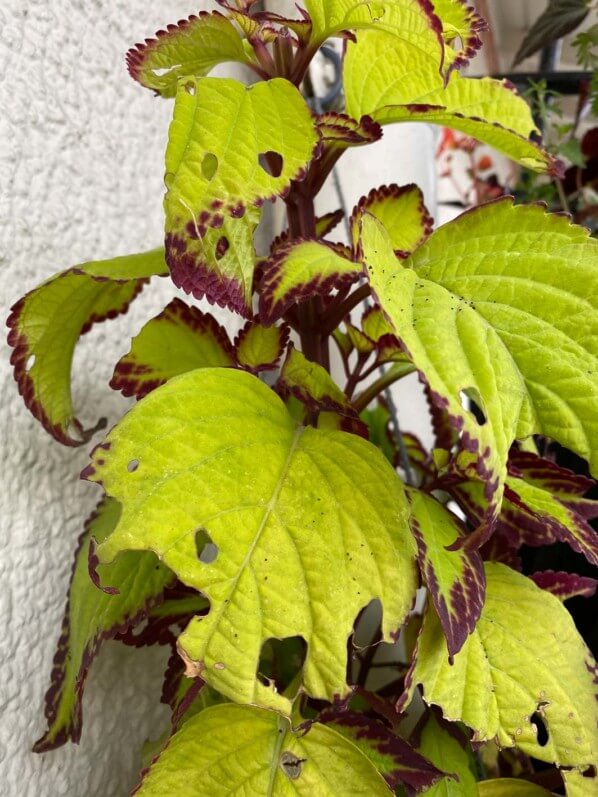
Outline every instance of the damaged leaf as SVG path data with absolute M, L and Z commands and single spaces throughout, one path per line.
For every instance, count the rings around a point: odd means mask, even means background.
M 473 742 L 496 740 L 502 748 L 516 747 L 527 755 L 561 767 L 572 767 L 583 771 L 597 760 L 598 742 L 596 707 L 597 685 L 594 676 L 596 664 L 577 631 L 570 615 L 557 598 L 539 588 L 529 579 L 501 564 L 486 563 L 487 589 L 485 605 L 475 630 L 451 664 L 440 624 L 432 610 L 427 612 L 402 704 L 410 700 L 418 683 L 422 685 L 426 704 L 439 706 L 448 721 L 462 721 L 474 731 Z M 547 738 L 539 739 L 538 722 L 544 726 Z
M 123 554 L 112 565 L 99 565 L 98 577 L 111 588 L 112 595 L 101 590 L 91 581 L 88 563 L 91 539 L 100 545 L 113 531 L 119 522 L 120 508 L 117 502 L 109 498 L 102 501 L 87 522 L 77 548 L 62 630 L 53 664 L 50 687 L 45 697 L 45 713 L 49 728 L 34 746 L 34 752 L 44 752 L 60 746 L 70 740 L 76 743 L 80 741 L 82 721 L 81 703 L 88 670 L 103 641 L 110 639 L 141 622 L 154 605 L 161 602 L 165 588 L 174 581 L 174 574 L 159 562 L 154 554 L 149 552 L 131 552 Z
M 415 589 L 414 544 L 408 529 L 406 501 L 400 481 L 378 449 L 355 435 L 297 426 L 280 399 L 253 375 L 229 369 L 201 369 L 170 380 L 133 408 L 96 452 L 84 476 L 99 483 L 123 504 L 123 515 L 114 533 L 98 548 L 99 560 L 108 563 L 122 550 L 155 550 L 184 583 L 202 592 L 212 605 L 207 617 L 193 620 L 177 643 L 191 674 L 200 676 L 229 699 L 289 711 L 289 700 L 255 678 L 262 645 L 269 639 L 302 636 L 309 647 L 303 674 L 304 689 L 313 697 L 330 700 L 346 693 L 346 642 L 358 612 L 376 597 L 384 606 L 383 635 L 390 641 L 411 607 Z M 209 559 L 202 555 L 207 543 L 212 546 Z
M 235 62 L 251 66 L 256 66 L 255 58 L 232 23 L 220 13 L 199 13 L 159 31 L 154 38 L 148 39 L 132 48 L 127 52 L 127 64 L 130 76 L 146 87 L 165 97 L 175 97 L 178 80 L 189 76 L 201 77 L 207 75 L 218 63 Z
M 227 704 L 208 708 L 184 723 L 146 773 L 134 793 L 142 797 L 178 794 L 182 797 L 212 797 L 221 792 L 224 783 L 228 792 L 233 793 L 335 797 L 340 794 L 373 797 L 388 797 L 390 792 L 382 776 L 356 746 L 330 727 L 316 723 L 306 731 L 294 732 L 289 721 L 272 712 L 256 708 Z
M 285 193 L 293 180 L 301 180 L 313 155 L 318 139 L 313 119 L 301 94 L 290 82 L 279 78 L 246 86 L 234 80 L 215 78 L 190 78 L 179 83 L 166 154 L 166 258 L 174 283 L 199 299 L 204 298 L 249 317 L 256 257 L 253 238 L 261 213 L 261 204 Z
M 491 533 L 500 508 L 507 472 L 507 457 L 513 441 L 543 432 L 588 460 L 592 471 L 598 473 L 598 348 L 598 314 L 596 306 L 598 271 L 598 243 L 561 216 L 549 215 L 540 206 L 514 206 L 510 198 L 478 207 L 439 229 L 402 265 L 396 260 L 388 234 L 375 218 L 367 214 L 362 221 L 362 243 L 372 288 L 411 359 L 425 379 L 433 402 L 447 412 L 460 435 L 456 469 L 483 484 L 487 506 L 485 524 L 467 543 L 479 546 Z M 482 416 L 475 416 L 464 401 L 473 397 Z

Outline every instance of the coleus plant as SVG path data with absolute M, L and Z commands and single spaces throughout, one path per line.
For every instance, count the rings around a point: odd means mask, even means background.
M 316 218 L 313 200 L 345 150 L 378 141 L 386 124 L 419 121 L 451 127 L 498 149 L 526 168 L 556 175 L 560 164 L 530 138 L 536 131 L 527 105 L 506 82 L 462 77 L 459 72 L 479 47 L 483 20 L 461 0 L 305 0 L 294 19 L 258 10 L 253 0 L 238 0 L 168 27 L 128 52 L 131 77 L 175 104 L 166 154 L 165 243 L 159 250 L 71 267 L 17 301 L 8 322 L 15 376 L 26 405 L 49 433 L 66 446 L 86 444 L 101 425 L 87 429 L 74 414 L 70 386 L 73 349 L 91 325 L 124 312 L 149 279 L 169 277 L 191 297 L 175 300 L 141 329 L 115 368 L 112 387 L 140 400 L 96 447 L 82 477 L 98 485 L 99 502 L 78 543 L 65 616 L 46 701 L 47 731 L 34 747 L 39 753 L 80 738 L 82 693 L 88 669 L 103 639 L 172 646 L 161 699 L 172 708 L 172 727 L 157 730 L 136 793 L 141 795 L 316 794 L 546 795 L 565 786 L 570 797 L 595 794 L 598 756 L 597 669 L 562 601 L 595 591 L 596 581 L 560 571 L 522 575 L 520 548 L 565 541 L 597 565 L 598 541 L 589 523 L 598 507 L 584 496 L 592 483 L 537 455 L 536 435 L 552 438 L 598 467 L 598 243 L 566 217 L 504 198 L 478 207 L 435 231 L 418 187 L 390 185 L 374 189 L 353 211 L 344 244 L 329 239 L 342 214 Z M 413 371 L 425 383 L 436 439 L 434 451 L 392 426 L 383 391 Z M 344 112 L 314 113 L 302 91 L 312 59 L 331 36 L 343 39 Z M 255 254 L 254 237 L 266 200 L 285 202 L 289 225 L 264 258 Z M 246 319 L 235 341 L 198 300 L 204 299 Z M 222 62 L 238 62 L 254 72 L 252 84 L 207 75 Z M 347 377 L 336 385 L 329 369 L 332 342 Z

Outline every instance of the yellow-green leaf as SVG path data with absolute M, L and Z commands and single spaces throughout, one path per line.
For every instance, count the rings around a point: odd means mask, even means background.
M 551 792 L 533 783 L 519 779 L 509 778 L 496 779 L 483 781 L 478 784 L 478 789 L 480 797 L 551 797 Z
M 287 325 L 264 327 L 256 318 L 246 324 L 240 332 L 235 341 L 235 353 L 239 364 L 253 373 L 270 370 L 276 367 L 288 343 L 290 331 Z
M 364 32 L 369 30 L 376 34 L 386 32 L 435 59 L 439 73 L 443 60 L 443 45 L 440 22 L 433 12 L 431 5 L 417 0 L 374 0 L 367 2 L 360 0 L 304 0 L 304 5 L 312 21 L 312 43 L 319 45 L 332 36 L 342 35 L 349 31 L 358 30 Z
M 280 377 L 275 387 L 277 391 L 286 402 L 291 395 L 297 400 L 311 413 L 318 413 L 318 428 L 339 429 L 357 434 L 368 439 L 367 429 L 343 391 L 338 387 L 326 369 L 316 363 L 310 361 L 291 344 L 287 357 L 281 370 Z
M 464 536 L 465 532 L 456 516 L 443 506 L 433 497 L 418 490 L 408 489 L 408 496 L 411 507 L 411 528 L 418 545 L 418 556 L 421 573 L 428 588 L 446 637 L 449 654 L 453 655 L 458 652 L 474 629 L 481 613 L 484 600 L 486 581 L 482 559 L 478 551 L 446 550 L 459 538 Z
M 234 80 L 213 78 L 190 78 L 179 83 L 166 155 L 166 258 L 175 284 L 198 298 L 203 297 L 250 317 L 256 256 L 253 237 L 261 215 L 260 207 L 267 200 L 285 193 L 293 180 L 303 179 L 318 140 L 314 121 L 304 100 L 293 84 L 280 78 L 247 86 Z
M 81 264 L 58 274 L 27 294 L 14 305 L 7 323 L 10 329 L 8 341 L 13 350 L 11 357 L 15 377 L 26 406 L 52 436 L 65 445 L 76 446 L 85 443 L 103 423 L 86 430 L 74 414 L 71 391 L 71 369 L 74 350 L 79 337 L 89 330 L 94 323 L 123 314 L 151 276 L 166 274 L 163 249 L 157 249 L 146 253 Z
M 283 395 L 292 394 L 310 409 L 316 411 L 323 409 L 341 412 L 351 412 L 351 405 L 344 393 L 336 384 L 326 369 L 320 365 L 310 361 L 298 350 L 291 346 L 289 352 L 282 369 L 278 387 Z
M 445 56 L 451 68 L 460 68 L 467 65 L 482 45 L 481 34 L 486 28 L 486 24 L 483 18 L 478 14 L 473 6 L 468 4 L 467 0 L 433 0 L 434 11 L 442 22 L 443 38 L 446 44 Z
M 476 779 L 472 770 L 472 755 L 468 748 L 468 741 L 458 728 L 454 727 L 437 717 L 434 711 L 429 711 L 420 722 L 416 734 L 418 738 L 417 749 L 440 770 L 448 774 L 440 782 L 436 784 L 425 794 L 429 797 L 477 797 L 478 793 Z
M 360 223 L 364 213 L 369 213 L 376 217 L 389 232 L 394 250 L 399 255 L 408 255 L 427 238 L 433 229 L 433 220 L 426 208 L 422 191 L 418 186 L 411 184 L 406 186 L 391 185 L 372 190 L 368 196 L 361 199 L 351 218 L 351 223 L 354 248 L 359 249 Z
M 303 301 L 315 295 L 323 296 L 335 289 L 347 287 L 354 283 L 363 273 L 362 265 L 351 260 L 350 254 L 345 248 L 323 242 L 295 240 L 282 245 L 263 265 L 263 272 L 260 295 L 260 317 L 267 323 L 272 323 L 281 317 L 294 303 Z
M 486 530 L 472 544 L 479 542 L 490 530 L 499 510 L 505 479 L 508 452 L 514 440 L 541 433 L 553 438 L 588 460 L 593 473 L 598 470 L 598 243 L 562 216 L 548 214 L 539 206 L 514 206 L 510 198 L 479 207 L 438 230 L 402 265 L 395 257 L 388 234 L 374 217 L 366 215 L 362 222 L 362 244 L 374 292 L 415 365 L 428 383 L 432 400 L 450 415 L 461 436 L 457 467 L 466 474 L 483 482 L 488 505 Z M 483 423 L 462 406 L 465 397 L 473 398 L 485 418 Z
M 486 563 L 487 584 L 486 601 L 476 629 L 450 665 L 446 644 L 440 624 L 432 610 L 427 612 L 408 682 L 405 700 L 412 695 L 416 684 L 422 684 L 426 703 L 440 706 L 446 719 L 465 722 L 474 732 L 474 741 L 489 741 L 495 738 L 501 747 L 514 747 L 539 760 L 582 770 L 598 761 L 598 728 L 596 706 L 596 664 L 576 629 L 572 618 L 557 598 L 539 588 L 529 579 L 501 564 Z M 538 727 L 540 723 L 546 728 L 547 739 L 538 740 Z
M 178 79 L 190 76 L 205 77 L 216 65 L 227 62 L 236 62 L 252 66 L 256 65 L 255 57 L 233 24 L 220 13 L 199 12 L 199 13 L 157 32 L 156 38 L 148 39 L 129 50 L 127 54 L 127 65 L 131 77 L 146 87 L 165 97 L 175 97 Z
M 48 731 L 35 743 L 34 752 L 44 752 L 60 746 L 69 740 L 79 742 L 81 734 L 83 689 L 89 668 L 103 641 L 110 639 L 141 621 L 155 604 L 161 601 L 164 589 L 175 580 L 172 572 L 158 562 L 152 553 L 129 552 L 112 565 L 100 565 L 97 573 L 101 581 L 109 586 L 112 595 L 101 590 L 90 579 L 88 562 L 91 540 L 101 543 L 116 527 L 120 514 L 120 506 L 111 498 L 102 501 L 87 522 L 78 544 L 62 629 L 52 668 L 52 682 L 45 698 L 45 714 L 48 721 Z
M 585 774 L 574 770 L 561 772 L 565 784 L 567 797 L 595 797 L 596 791 L 598 787 L 598 777 L 589 772 Z
M 231 367 L 235 365 L 234 351 L 226 331 L 211 315 L 189 306 L 179 299 L 174 299 L 158 316 L 148 322 L 133 340 L 129 353 L 122 357 L 117 364 L 111 382 L 112 388 L 122 391 L 125 396 L 135 396 L 139 399 L 175 376 L 200 367 Z
M 146 774 L 135 793 L 142 797 L 177 795 L 181 797 L 215 797 L 220 794 L 271 795 L 290 797 L 297 795 L 328 797 L 351 795 L 367 797 L 388 797 L 391 793 L 383 778 L 362 752 L 351 742 L 329 727 L 315 723 L 306 731 L 293 731 L 289 721 L 272 712 L 256 708 L 228 705 L 213 706 L 189 719 L 173 737 Z
M 414 543 L 408 528 L 406 498 L 396 473 L 375 446 L 354 435 L 297 426 L 279 397 L 252 374 L 228 369 L 201 369 L 173 379 L 138 403 L 121 421 L 94 455 L 85 477 L 101 483 L 124 507 L 116 532 L 97 549 L 101 561 L 107 562 L 124 550 L 154 550 L 184 583 L 199 590 L 211 601 L 208 617 L 193 620 L 179 640 L 179 648 L 188 663 L 188 669 L 234 701 L 290 710 L 289 700 L 255 679 L 261 649 L 267 639 L 302 636 L 308 646 L 303 682 L 309 695 L 328 700 L 346 693 L 347 640 L 358 612 L 374 598 L 384 605 L 383 638 L 390 640 L 411 607 L 415 588 Z M 205 562 L 203 544 L 211 540 L 213 555 Z
M 365 31 L 359 35 L 357 44 L 349 43 L 344 65 L 344 80 L 348 114 L 356 118 L 366 114 L 381 124 L 414 121 L 421 121 L 453 128 L 488 144 L 530 169 L 553 172 L 559 167 L 554 158 L 528 139 L 536 129 L 529 106 L 510 84 L 489 78 L 465 78 L 453 71 L 446 86 L 438 72 L 436 59 L 417 51 L 390 34 Z

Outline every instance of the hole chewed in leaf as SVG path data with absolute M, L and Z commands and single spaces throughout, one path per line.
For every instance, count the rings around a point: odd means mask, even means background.
M 33 354 L 28 357 L 28 358 L 25 365 L 25 369 L 26 371 L 30 371 L 33 367 L 35 364 L 36 358 L 37 357 Z
M 134 473 L 139 467 L 140 463 L 138 459 L 133 459 L 128 462 L 127 467 L 127 471 L 130 473 Z
M 186 92 L 191 96 L 195 96 L 196 92 L 196 86 L 195 82 L 190 80 L 191 81 L 186 82 L 184 87 Z
M 273 151 L 269 151 L 264 153 L 260 153 L 258 157 L 260 166 L 272 177 L 277 178 L 281 176 L 284 165 L 284 159 L 280 153 Z
M 204 157 L 201 166 L 202 173 L 205 179 L 211 182 L 214 178 L 218 170 L 219 164 L 218 157 L 214 153 L 207 152 Z
M 200 561 L 205 564 L 212 564 L 216 559 L 219 553 L 219 549 L 217 545 L 215 545 L 207 531 L 202 527 L 197 530 L 195 534 L 195 542 L 197 554 Z
M 216 245 L 215 252 L 215 257 L 218 262 L 225 256 L 228 251 L 230 247 L 230 242 L 226 236 L 221 236 L 218 241 Z
M 544 717 L 544 708 L 549 704 L 545 701 L 538 704 L 538 710 L 531 715 L 530 719 L 530 723 L 536 727 L 537 740 L 540 747 L 544 747 L 548 744 L 549 738 L 549 732 Z
M 479 426 L 484 426 L 488 420 L 484 408 L 483 401 L 477 388 L 471 387 L 461 391 L 460 392 L 460 396 L 461 406 L 475 418 Z
M 282 753 L 280 760 L 280 767 L 288 778 L 292 780 L 297 780 L 300 776 L 306 759 L 300 759 L 292 753 L 288 751 Z
M 279 693 L 284 692 L 302 671 L 307 653 L 307 644 L 301 636 L 295 636 L 282 639 L 270 638 L 263 643 L 261 651 L 256 674 L 259 681 L 266 686 L 271 686 Z

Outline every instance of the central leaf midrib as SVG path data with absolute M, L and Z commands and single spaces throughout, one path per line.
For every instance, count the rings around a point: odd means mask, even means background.
M 301 436 L 306 428 L 298 425 L 293 437 L 288 454 L 271 497 L 265 508 L 261 521 L 253 540 L 247 551 L 245 558 L 239 567 L 237 573 L 225 598 L 220 598 L 220 606 L 212 620 L 212 634 L 213 634 L 235 593 L 242 575 L 250 563 L 254 553 L 269 519 L 274 510 L 283 487 Z M 203 650 L 207 649 L 208 640 L 206 639 Z

